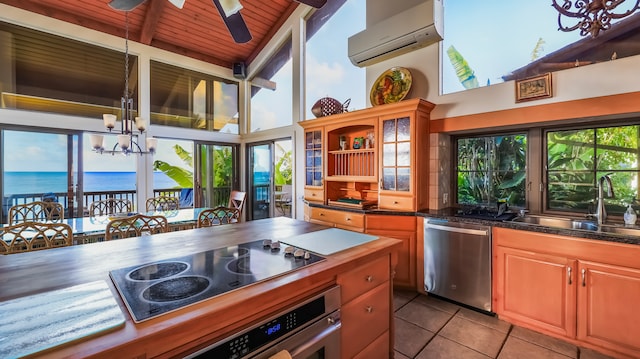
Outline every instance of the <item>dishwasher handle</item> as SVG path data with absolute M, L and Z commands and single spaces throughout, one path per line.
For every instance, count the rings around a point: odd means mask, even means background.
M 489 230 L 483 230 L 466 228 L 462 228 L 450 226 L 427 223 L 424 227 L 428 229 L 433 229 L 451 232 L 484 236 L 488 235 Z

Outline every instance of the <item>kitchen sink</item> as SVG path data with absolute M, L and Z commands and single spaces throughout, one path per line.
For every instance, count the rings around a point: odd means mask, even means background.
M 580 220 L 568 218 L 560 217 L 550 217 L 542 216 L 528 215 L 524 217 L 517 217 L 512 221 L 516 222 L 557 228 L 572 229 L 597 230 L 597 223 L 587 220 Z
M 555 228 L 595 231 L 605 233 L 627 235 L 640 236 L 640 228 L 636 227 L 627 227 L 619 225 L 604 224 L 599 226 L 596 222 L 584 219 L 575 219 L 563 217 L 552 217 L 532 215 L 527 215 L 527 216 L 514 218 L 512 222 L 550 227 Z

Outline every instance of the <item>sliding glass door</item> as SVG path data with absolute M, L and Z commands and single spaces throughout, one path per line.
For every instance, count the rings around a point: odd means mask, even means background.
M 280 140 L 263 142 L 247 145 L 248 161 L 248 197 L 249 219 L 253 220 L 281 216 L 291 217 L 292 197 L 292 142 L 289 138 Z
M 0 213 L 0 223 L 8 223 L 8 211 L 11 206 L 36 201 L 54 201 L 62 203 L 65 209 L 65 217 L 74 217 L 82 203 L 77 201 L 78 177 L 78 155 L 77 151 L 78 135 L 74 134 L 37 132 L 8 130 L 1 130 L 0 138 L 2 178 L 0 182 L 2 197 L 2 209 Z
M 239 188 L 239 175 L 237 169 L 237 145 L 230 145 L 198 143 L 196 148 L 198 148 L 196 161 L 199 165 L 199 169 L 196 173 L 196 177 L 195 186 L 197 194 L 196 199 L 196 207 L 208 207 L 227 206 L 229 201 L 231 190 Z

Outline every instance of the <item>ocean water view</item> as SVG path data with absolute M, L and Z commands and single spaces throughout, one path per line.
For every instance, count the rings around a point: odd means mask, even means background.
M 67 172 L 5 172 L 4 177 L 4 195 L 30 193 L 67 192 Z M 136 172 L 84 172 L 84 192 L 97 191 L 136 190 Z M 176 182 L 161 172 L 154 172 L 153 176 L 154 188 L 159 189 L 173 188 L 177 186 Z

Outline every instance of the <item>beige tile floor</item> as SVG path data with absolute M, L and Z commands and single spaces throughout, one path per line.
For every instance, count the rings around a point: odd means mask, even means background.
M 395 359 L 450 359 L 485 359 L 489 358 L 506 359 L 609 359 L 611 358 L 589 349 L 583 348 L 521 327 L 515 326 L 491 316 L 474 311 L 443 300 L 409 291 L 394 291 L 395 326 Z

